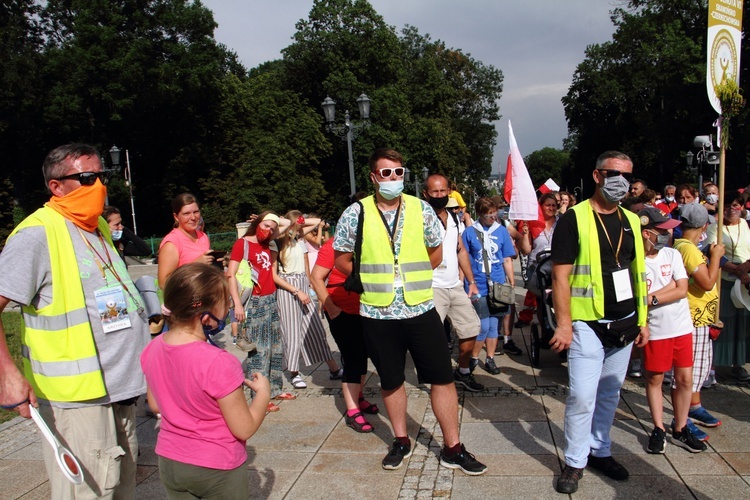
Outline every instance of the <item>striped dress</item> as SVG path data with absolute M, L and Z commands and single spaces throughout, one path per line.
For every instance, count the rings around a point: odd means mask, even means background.
M 283 342 L 285 367 L 291 372 L 299 372 L 301 357 L 303 366 L 308 366 L 326 361 L 332 358 L 332 354 L 327 342 L 325 329 L 313 302 L 304 304 L 291 292 L 278 288 L 276 293 L 280 317 Z M 280 276 L 293 287 L 310 295 L 310 284 L 306 272 L 295 272 L 285 273 L 279 260 Z M 303 243 L 292 245 L 284 251 L 292 255 L 286 255 L 284 260 L 288 263 L 302 263 L 303 269 L 306 249 Z M 300 271 L 293 267 L 290 271 Z

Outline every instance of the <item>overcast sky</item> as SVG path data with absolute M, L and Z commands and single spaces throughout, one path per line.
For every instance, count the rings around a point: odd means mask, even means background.
M 407 24 L 417 27 L 419 32 L 444 41 L 446 46 L 462 50 L 483 63 L 500 69 L 504 76 L 503 90 L 500 102 L 501 119 L 495 123 L 498 135 L 493 164 L 493 173 L 497 172 L 498 164 L 504 171 L 508 150 L 508 120 L 512 121 L 515 136 L 523 156 L 544 147 L 561 148 L 567 131 L 561 99 L 568 91 L 577 64 L 583 61 L 585 46 L 610 40 L 614 29 L 608 12 L 622 1 L 615 0 L 370 0 L 376 11 L 399 32 Z M 203 4 L 213 11 L 218 27 L 214 38 L 236 52 L 248 70 L 263 62 L 280 58 L 282 49 L 291 44 L 296 21 L 307 18 L 313 4 L 312 0 L 203 0 Z

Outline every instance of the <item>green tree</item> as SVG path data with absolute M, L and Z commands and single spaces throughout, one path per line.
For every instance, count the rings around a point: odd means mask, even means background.
M 0 3 L 0 149 L 3 153 L 4 166 L 0 174 L 0 183 L 4 184 L 3 211 L 10 211 L 16 200 L 26 198 L 30 193 L 41 192 L 43 187 L 38 175 L 41 160 L 35 164 L 35 169 L 24 168 L 39 146 L 39 134 L 33 132 L 38 114 L 38 97 L 41 92 L 40 71 L 41 59 L 39 51 L 42 44 L 41 29 L 38 20 L 39 6 L 32 0 L 9 0 Z M 3 244 L 7 234 L 1 236 Z
M 129 151 L 134 181 L 137 214 L 151 214 L 139 220 L 139 233 L 164 234 L 172 224 L 167 201 L 177 192 L 191 190 L 201 197 L 211 194 L 201 192 L 199 180 L 207 174 L 213 149 L 221 140 L 221 132 L 217 132 L 220 84 L 225 74 L 245 75 L 245 71 L 233 54 L 213 39 L 216 24 L 210 11 L 198 2 L 183 0 L 49 0 L 39 11 L 38 19 L 45 43 L 39 51 L 39 84 L 33 95 L 35 106 L 29 124 L 15 133 L 38 138 L 32 157 L 27 151 L 15 151 L 13 158 L 23 171 L 37 172 L 47 151 L 66 142 L 80 141 L 92 143 L 105 153 L 114 144 Z M 27 196 L 33 186 L 42 186 L 37 173 L 27 179 L 19 175 L 13 179 L 25 208 L 39 206 L 46 195 L 39 189 L 34 196 Z M 110 200 L 123 210 L 124 220 L 129 220 L 129 202 L 120 177 L 112 187 Z
M 568 170 L 570 163 L 570 156 L 569 152 L 549 147 L 534 151 L 523 159 L 536 189 L 550 178 L 560 185 L 564 187 L 563 174 Z
M 685 168 L 684 155 L 695 135 L 709 133 L 716 115 L 707 100 L 705 86 L 705 40 L 707 25 L 707 2 L 691 0 L 630 0 L 625 6 L 612 10 L 612 20 L 616 27 L 612 41 L 588 46 L 585 60 L 578 65 L 570 88 L 563 101 L 570 134 L 573 141 L 572 157 L 575 175 L 590 183 L 590 172 L 598 155 L 608 149 L 620 149 L 633 157 L 635 173 L 656 188 L 682 176 Z
M 281 71 L 271 65 L 261 72 L 256 72 L 248 79 L 241 79 L 232 74 L 224 78 L 219 127 L 227 132 L 215 151 L 216 157 L 210 175 L 201 181 L 203 191 L 215 193 L 204 206 L 206 222 L 216 229 L 232 229 L 236 220 L 243 220 L 251 214 L 270 209 L 282 214 L 287 210 L 295 208 L 304 212 L 318 210 L 325 206 L 325 192 L 322 177 L 315 167 L 321 156 L 329 152 L 329 144 L 324 138 L 318 113 L 304 104 L 295 93 L 281 88 Z
M 430 40 L 429 35 L 420 35 L 416 28 L 407 26 L 399 37 L 366 0 L 319 0 L 314 3 L 308 19 L 298 22 L 293 44 L 284 50 L 284 68 L 289 88 L 303 96 L 312 108 L 319 109 L 324 98 L 329 95 L 338 101 L 337 113 L 356 110 L 356 99 L 364 91 L 372 100 L 372 126 L 354 142 L 354 151 L 357 186 L 361 189 L 369 186 L 366 158 L 375 147 L 388 146 L 399 150 L 404 156 L 407 165 L 417 170 L 426 166 L 453 179 L 477 184 L 489 174 L 496 132 L 490 122 L 499 119 L 498 101 L 502 88 L 502 73 L 491 66 L 486 66 L 458 49 L 447 48 L 443 42 Z M 327 191 L 340 200 L 348 190 L 345 144 L 331 138 L 334 153 L 320 164 Z

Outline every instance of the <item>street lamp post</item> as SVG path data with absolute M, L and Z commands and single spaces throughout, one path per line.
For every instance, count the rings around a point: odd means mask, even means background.
M 421 168 L 422 175 L 422 179 L 423 183 L 426 183 L 426 180 L 429 175 L 429 170 L 426 166 Z M 409 184 L 411 180 L 411 169 L 405 168 L 404 180 L 406 184 Z M 419 198 L 419 186 L 420 188 L 419 178 L 415 176 L 414 180 L 415 192 L 415 196 Z
M 357 100 L 361 120 L 357 122 L 351 120 L 349 110 L 345 111 L 345 120 L 343 125 L 335 125 L 335 107 L 336 103 L 330 97 L 326 97 L 322 104 L 326 122 L 326 129 L 343 140 L 347 141 L 348 158 L 351 193 L 352 199 L 356 191 L 354 164 L 352 146 L 352 142 L 359 134 L 364 129 L 370 125 L 369 117 L 370 111 L 370 100 L 363 92 Z
M 124 173 L 125 177 L 125 183 L 129 189 L 132 219 L 133 221 L 133 231 L 137 236 L 137 231 L 136 218 L 133 193 L 132 178 L 129 160 L 129 154 L 127 150 L 125 150 L 125 169 Z M 114 144 L 109 151 L 112 163 L 115 169 L 119 170 L 120 164 L 120 158 L 121 150 Z
M 712 140 L 712 136 L 708 135 L 696 136 L 692 145 L 700 150 L 694 155 L 691 150 L 686 153 L 686 165 L 689 172 L 698 174 L 698 185 L 702 189 L 703 173 L 705 165 L 710 165 L 713 171 L 711 175 L 713 183 L 716 184 L 716 169 L 720 160 L 720 153 L 713 150 Z M 695 159 L 695 167 L 693 164 Z

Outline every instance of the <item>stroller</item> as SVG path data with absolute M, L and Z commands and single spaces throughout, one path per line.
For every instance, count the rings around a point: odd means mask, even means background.
M 552 271 L 551 250 L 545 250 L 536 255 L 536 266 L 531 271 L 527 288 L 537 296 L 537 313 L 538 323 L 531 323 L 531 344 L 530 355 L 532 366 L 539 367 L 541 349 L 550 349 L 549 342 L 553 337 L 556 326 L 552 296 Z

